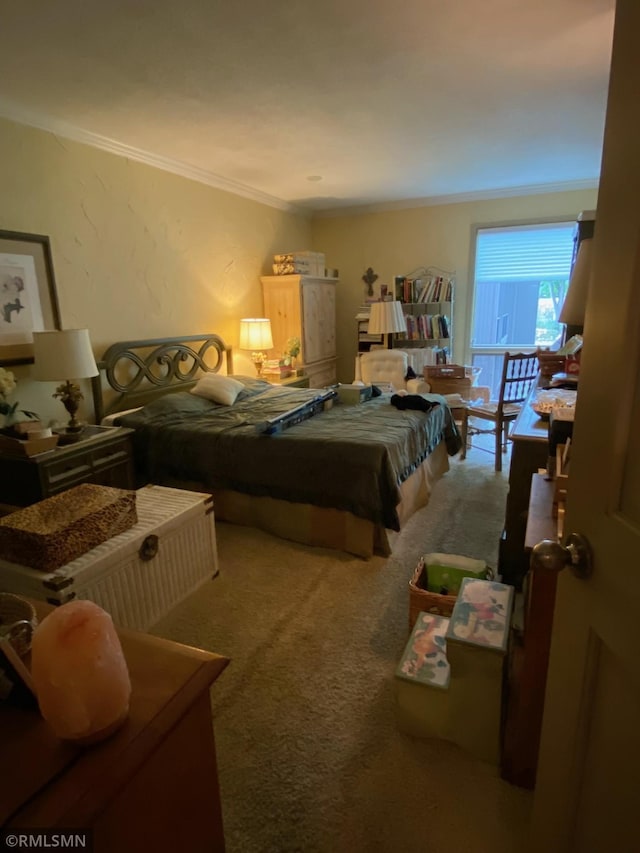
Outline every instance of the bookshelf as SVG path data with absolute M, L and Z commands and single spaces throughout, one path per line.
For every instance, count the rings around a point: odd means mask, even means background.
M 421 268 L 406 276 L 395 276 L 392 297 L 401 303 L 407 326 L 407 332 L 393 335 L 392 344 L 395 348 L 411 348 L 434 347 L 442 350 L 450 356 L 452 351 L 453 335 L 452 324 L 455 282 L 453 273 L 433 267 Z M 370 305 L 361 306 L 356 316 L 359 352 L 366 352 L 374 345 L 383 343 L 381 335 L 368 335 L 368 321 Z

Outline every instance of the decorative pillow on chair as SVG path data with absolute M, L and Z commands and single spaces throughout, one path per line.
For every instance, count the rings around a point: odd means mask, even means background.
M 232 405 L 240 392 L 245 387 L 242 383 L 228 376 L 214 374 L 206 375 L 199 379 L 196 385 L 191 389 L 191 393 L 205 398 L 222 405 Z

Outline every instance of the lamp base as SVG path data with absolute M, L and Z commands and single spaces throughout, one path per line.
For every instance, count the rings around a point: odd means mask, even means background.
M 70 419 L 64 431 L 70 434 L 82 432 L 84 424 L 80 423 L 76 417 L 80 400 L 83 399 L 83 395 L 78 385 L 68 380 L 59 386 L 53 396 L 60 399 L 64 406 L 70 416 Z
M 66 428 L 62 428 L 58 430 L 54 430 L 54 432 L 58 437 L 58 442 L 59 446 L 75 443 L 85 438 L 86 426 L 81 425 L 80 429 L 70 431 Z

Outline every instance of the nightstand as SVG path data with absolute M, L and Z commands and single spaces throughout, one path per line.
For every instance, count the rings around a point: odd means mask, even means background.
M 132 429 L 114 427 L 105 429 L 100 434 L 30 457 L 0 455 L 0 512 L 29 505 L 77 485 L 86 482 L 134 490 L 135 482 L 132 449 Z
M 271 384 L 282 386 L 302 388 L 310 388 L 309 377 L 305 375 L 300 376 L 294 375 L 279 379 L 266 375 L 260 376 Z

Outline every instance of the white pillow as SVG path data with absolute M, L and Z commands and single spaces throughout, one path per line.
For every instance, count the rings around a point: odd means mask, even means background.
M 245 387 L 242 383 L 228 376 L 211 374 L 203 376 L 191 390 L 192 393 L 223 405 L 232 405 L 240 392 Z

